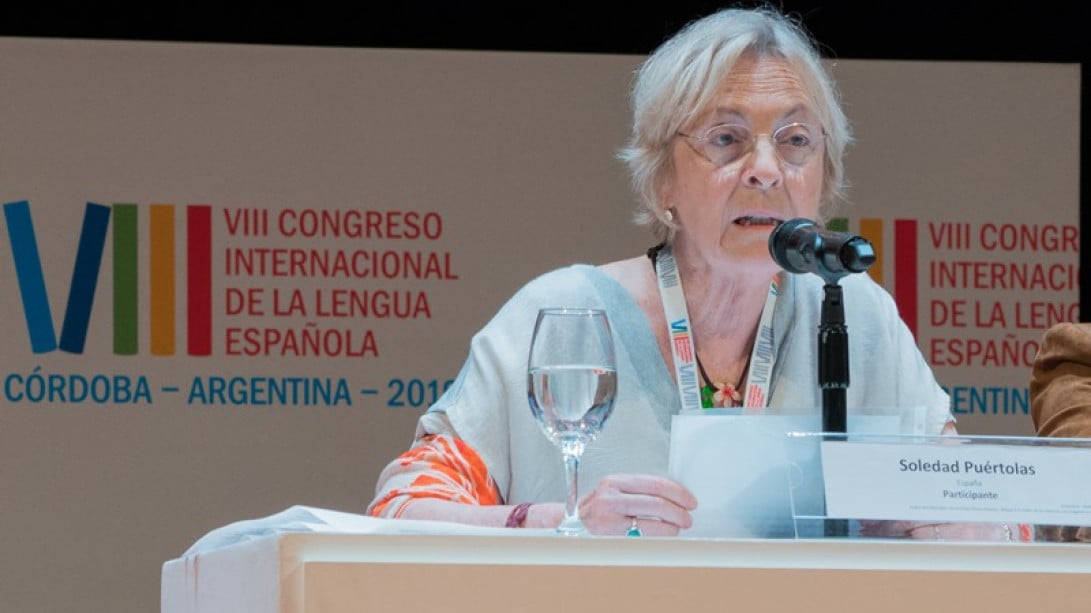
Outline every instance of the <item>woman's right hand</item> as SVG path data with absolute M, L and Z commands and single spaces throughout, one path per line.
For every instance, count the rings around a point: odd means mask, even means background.
M 691 511 L 697 507 L 697 501 L 691 492 L 681 484 L 666 477 L 638 474 L 617 474 L 604 477 L 597 483 L 594 489 L 579 501 L 580 518 L 591 533 L 606 536 L 624 536 L 632 525 L 634 516 L 643 536 L 677 536 L 679 532 L 692 526 Z

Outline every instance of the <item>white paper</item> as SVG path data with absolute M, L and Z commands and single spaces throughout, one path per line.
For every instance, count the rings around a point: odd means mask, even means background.
M 692 514 L 694 525 L 680 536 L 715 538 L 790 538 L 819 535 L 797 534 L 794 514 L 806 515 L 821 514 L 824 507 L 818 440 L 788 443 L 788 432 L 816 432 L 821 429 L 818 415 L 742 415 L 695 413 L 673 416 L 668 474 L 687 487 L 697 498 L 698 506 Z M 849 415 L 848 423 L 849 432 L 898 433 L 901 417 L 876 415 L 861 416 Z
M 552 529 L 526 529 L 514 530 L 507 528 L 476 526 L 451 522 L 402 519 L 383 519 L 357 514 L 301 505 L 296 505 L 265 517 L 241 520 L 211 530 L 187 549 L 183 556 L 199 554 L 274 534 L 291 533 L 389 534 L 428 534 L 522 536 L 551 536 L 557 534 Z

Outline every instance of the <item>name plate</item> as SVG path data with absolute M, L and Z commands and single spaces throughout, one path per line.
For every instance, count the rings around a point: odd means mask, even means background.
M 853 519 L 993 522 L 1012 522 L 1082 526 L 1091 525 L 1091 489 L 1088 485 L 1091 472 L 1091 449 L 1041 445 L 963 444 L 955 438 L 951 441 L 931 444 L 883 443 L 826 440 L 821 443 L 821 457 L 825 491 L 827 517 Z

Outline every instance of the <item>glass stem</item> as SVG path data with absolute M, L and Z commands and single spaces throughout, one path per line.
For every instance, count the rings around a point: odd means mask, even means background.
M 579 521 L 578 512 L 578 470 L 580 461 L 580 457 L 573 453 L 564 453 L 564 459 L 566 470 L 566 475 L 567 493 L 565 511 L 565 522 Z
M 578 501 L 578 472 L 581 456 L 584 449 L 584 443 L 578 440 L 573 441 L 565 441 L 562 445 L 562 452 L 566 469 L 565 478 L 567 491 L 565 507 L 565 516 L 558 528 L 558 532 L 569 535 L 579 535 L 588 534 L 579 516 Z

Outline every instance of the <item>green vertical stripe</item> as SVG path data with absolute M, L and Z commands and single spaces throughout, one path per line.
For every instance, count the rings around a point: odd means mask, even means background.
M 848 231 L 848 219 L 843 217 L 835 218 L 829 220 L 825 227 L 831 231 L 844 232 Z
M 113 204 L 113 309 L 114 353 L 118 355 L 136 355 L 139 349 L 138 344 L 138 242 L 137 237 L 138 213 L 136 204 Z

